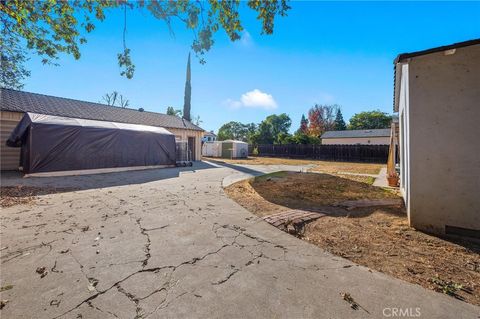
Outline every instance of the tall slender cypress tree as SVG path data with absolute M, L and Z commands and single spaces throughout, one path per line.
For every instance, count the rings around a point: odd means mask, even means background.
M 346 124 L 343 118 L 343 116 L 340 109 L 338 109 L 336 114 L 335 123 L 335 130 L 346 130 L 347 128 Z
M 190 58 L 190 54 L 189 52 L 188 58 L 186 76 L 185 90 L 184 97 L 183 118 L 189 121 L 191 121 L 191 75 Z

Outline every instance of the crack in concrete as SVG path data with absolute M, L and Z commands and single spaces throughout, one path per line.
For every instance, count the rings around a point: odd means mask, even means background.
M 168 296 L 168 292 L 167 290 L 167 294 L 163 301 L 151 312 L 145 317 L 145 319 L 149 317 L 155 313 L 159 310 L 167 308 L 170 304 L 172 302 L 189 293 L 190 292 L 184 292 L 178 295 L 172 300 L 167 302 Z
M 56 268 L 57 266 L 57 261 L 56 259 L 52 268 L 51 266 L 51 272 L 60 273 L 60 271 Z
M 235 268 L 232 272 L 228 274 L 225 278 L 220 280 L 216 282 L 213 282 L 212 285 L 220 285 L 226 282 L 238 272 L 242 269 Z
M 146 314 L 145 318 L 147 318 L 154 313 L 160 309 L 167 308 L 170 303 L 171 302 L 167 302 L 171 288 L 175 287 L 178 283 L 179 282 L 178 280 L 173 284 L 170 283 L 172 272 L 169 279 L 166 283 L 166 288 L 164 284 L 164 286 L 160 288 L 155 290 L 146 296 L 138 299 L 142 300 L 146 299 L 155 294 L 162 291 L 165 291 L 165 296 L 158 306 L 152 311 L 147 314 Z M 178 298 L 178 296 L 177 296 L 174 300 Z
M 314 264 L 310 267 L 304 267 L 294 264 L 285 257 L 288 251 L 286 247 L 264 239 L 247 232 L 245 228 L 235 225 L 228 225 L 230 224 L 221 225 L 215 223 L 211 226 L 217 238 L 222 240 L 227 237 L 233 239 L 229 245 L 240 249 L 244 249 L 249 252 L 252 258 L 245 263 L 244 266 L 235 268 L 235 270 L 228 274 L 227 277 L 211 284 L 214 285 L 222 284 L 226 282 L 237 273 L 241 271 L 246 267 L 252 265 L 261 258 L 273 261 L 287 262 L 289 267 L 306 271 L 338 270 L 339 269 L 349 268 L 353 265 L 344 265 L 337 267 L 320 267 Z M 253 251 L 248 247 L 257 247 L 263 244 L 267 244 L 277 248 L 281 249 L 283 254 L 282 258 L 275 258 L 265 255 L 264 252 Z M 256 241 L 258 243 L 254 245 L 246 245 L 236 242 L 241 235 Z M 235 236 L 221 236 L 217 231 L 222 228 L 231 230 L 237 233 Z
M 141 224 L 141 218 L 137 218 L 135 221 L 140 229 L 142 235 L 146 237 L 147 242 L 145 245 L 144 251 L 145 253 L 145 258 L 142 262 L 142 267 L 146 267 L 151 256 L 150 250 L 151 242 L 150 237 L 147 231 Z
M 114 285 L 119 292 L 123 294 L 131 301 L 135 304 L 135 308 L 136 314 L 134 318 L 134 319 L 138 319 L 143 317 L 143 309 L 140 307 L 138 298 L 132 294 L 128 292 L 122 287 L 121 288 L 120 284 L 118 284 Z
M 223 245 L 214 251 L 209 252 L 204 255 L 200 257 L 195 257 L 189 260 L 174 266 L 166 266 L 150 268 L 143 268 L 132 273 L 120 280 L 116 282 L 108 288 L 104 290 L 100 291 L 96 290 L 98 292 L 93 295 L 85 299 L 72 308 L 59 315 L 54 317 L 53 319 L 59 318 L 77 309 L 84 304 L 90 302 L 100 296 L 106 293 L 115 287 L 120 287 L 120 284 L 135 275 L 140 273 L 147 272 L 157 272 L 163 269 L 172 269 L 172 274 L 180 267 L 187 265 L 193 265 L 200 261 L 201 261 L 210 256 L 216 254 L 229 245 Z M 138 299 L 136 297 L 130 294 L 134 299 Z M 80 267 L 83 269 L 83 266 Z
M 166 228 L 170 226 L 168 223 L 167 225 L 165 225 L 157 227 L 146 229 L 143 230 L 145 231 L 149 232 L 148 231 L 158 230 Z
M 287 248 L 283 246 L 254 235 L 248 232 L 245 228 L 235 225 L 213 223 L 211 228 L 217 239 L 221 240 L 222 244 L 220 247 L 201 256 L 192 258 L 176 265 L 147 268 L 149 260 L 151 256 L 151 240 L 148 232 L 163 229 L 170 226 L 166 225 L 148 229 L 142 226 L 140 218 L 133 219 L 138 226 L 142 235 L 145 236 L 147 242 L 144 247 L 145 257 L 141 262 L 142 268 L 130 274 L 116 282 L 106 289 L 100 291 L 95 288 L 96 293 L 80 302 L 76 306 L 54 318 L 61 317 L 77 309 L 84 304 L 92 304 L 92 301 L 114 288 L 127 297 L 135 306 L 136 318 L 146 318 L 152 315 L 156 312 L 169 306 L 170 303 L 188 293 L 188 292 L 181 293 L 171 300 L 168 300 L 171 289 L 177 285 L 179 281 L 177 280 L 173 285 L 171 281 L 174 276 L 176 270 L 185 265 L 195 265 L 199 262 L 204 260 L 210 256 L 217 254 L 227 247 L 235 247 L 239 249 L 245 249 L 252 257 L 240 267 L 232 265 L 233 270 L 224 278 L 210 284 L 221 285 L 227 282 L 246 267 L 253 265 L 262 258 L 274 261 L 280 261 L 287 262 L 286 256 Z M 134 275 L 149 272 L 158 272 L 165 269 L 170 269 L 171 271 L 168 279 L 165 285 L 152 291 L 144 296 L 136 296 L 125 289 L 121 284 Z M 140 302 L 162 291 L 166 293 L 165 297 L 155 309 L 147 314 L 141 306 Z M 258 247 L 265 244 L 281 249 L 283 253 L 283 258 L 274 258 L 266 255 L 261 251 L 252 250 L 251 247 Z M 238 240 L 242 235 L 254 241 L 256 244 L 249 245 L 238 242 Z M 223 235 L 218 232 L 222 229 L 227 229 L 235 233 L 232 235 Z M 73 255 L 72 256 L 80 266 L 82 272 L 90 283 L 92 278 L 88 277 L 83 271 L 83 267 Z M 200 211 L 193 210 L 194 214 L 205 220 L 207 218 L 202 215 Z M 176 196 L 179 201 L 189 208 L 185 200 L 180 199 Z M 297 267 L 293 264 L 288 266 L 290 266 L 305 270 L 307 269 L 303 267 Z
M 46 255 L 50 253 L 53 249 L 51 244 L 59 240 L 60 239 L 56 239 L 45 243 L 43 242 L 40 244 L 18 249 L 16 251 L 10 252 L 6 254 L 1 256 L 1 259 L 5 259 L 0 263 L 2 264 L 6 263 L 14 259 L 22 256 L 27 252 L 31 250 L 34 250 L 45 247 L 49 247 L 49 251 L 46 254 Z
M 70 250 L 70 254 L 75 261 L 79 266 L 82 273 L 87 280 L 89 284 L 89 286 L 93 287 L 94 291 L 98 292 L 97 287 L 96 289 L 97 284 L 98 286 L 99 280 L 93 277 L 91 277 L 87 274 L 85 273 L 83 263 L 82 265 Z
M 92 303 L 93 302 L 87 302 L 87 305 L 92 308 L 97 310 L 103 313 L 107 313 L 110 314 L 116 318 L 119 318 L 116 314 L 109 311 L 105 311 L 100 308 Z

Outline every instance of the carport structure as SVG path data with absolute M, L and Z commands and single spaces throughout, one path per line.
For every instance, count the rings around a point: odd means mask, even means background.
M 33 173 L 125 167 L 150 166 L 160 166 L 167 167 L 175 165 L 175 136 L 164 128 L 151 126 L 63 117 L 32 113 L 26 113 L 14 130 L 7 141 L 7 145 L 13 147 L 21 147 L 20 165 L 25 173 Z

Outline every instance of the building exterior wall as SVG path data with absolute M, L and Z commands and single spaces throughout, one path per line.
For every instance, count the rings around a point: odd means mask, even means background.
M 354 145 L 358 144 L 365 145 L 389 145 L 389 137 L 363 137 L 359 138 L 334 138 L 322 139 L 322 144 L 327 145 L 337 144 L 338 145 Z
M 408 63 L 408 84 L 406 130 L 408 165 L 407 187 L 409 195 L 407 208 L 411 225 L 416 228 L 435 233 L 445 233 L 445 226 L 447 225 L 480 231 L 480 144 L 478 140 L 480 133 L 480 44 L 443 52 L 439 52 L 413 58 Z
M 165 128 L 176 136 L 176 140 L 187 141 L 188 141 L 188 137 L 195 137 L 195 160 L 199 161 L 200 160 L 202 159 L 202 140 L 204 132 L 202 131 L 198 131 L 181 129 L 169 128 Z
M 20 159 L 20 148 L 14 148 L 6 146 L 6 141 L 10 135 L 12 131 L 23 117 L 23 113 L 18 112 L 0 111 L 0 170 L 18 170 Z
M 399 100 L 399 138 L 400 160 L 400 191 L 405 201 L 405 205 L 407 209 L 408 216 L 410 221 L 409 196 L 409 182 L 410 173 L 409 168 L 410 164 L 409 149 L 410 151 L 409 143 L 410 139 L 409 130 L 409 106 L 409 91 L 408 68 L 408 63 L 401 66 L 402 70 L 402 76 L 400 80 L 400 90 L 398 98 Z

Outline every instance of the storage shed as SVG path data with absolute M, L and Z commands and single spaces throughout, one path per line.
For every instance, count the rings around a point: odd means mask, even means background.
M 222 143 L 217 141 L 212 141 L 214 142 L 204 142 L 202 146 L 202 156 L 213 157 L 221 157 L 222 153 Z
M 205 142 L 202 149 L 202 155 L 205 156 L 227 158 L 248 158 L 248 143 L 242 141 L 234 140 L 225 140 L 223 141 L 209 142 Z
M 248 144 L 244 142 L 235 140 L 224 140 L 226 141 L 222 141 L 222 157 L 225 158 L 246 158 L 248 155 Z
M 145 166 L 175 166 L 175 136 L 164 128 L 151 126 L 102 121 L 63 117 L 32 113 L 26 113 L 11 134 L 6 143 L 9 147 L 21 147 L 20 165 L 25 173 L 31 173 L 128 167 Z

